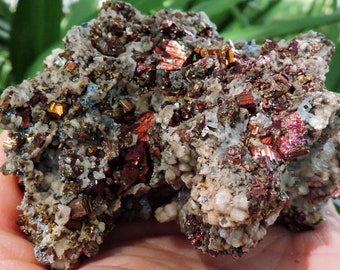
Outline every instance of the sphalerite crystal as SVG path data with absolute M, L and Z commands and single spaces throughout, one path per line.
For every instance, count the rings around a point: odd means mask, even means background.
M 323 219 L 323 207 L 329 198 L 336 195 L 339 188 L 340 120 L 336 115 L 340 102 L 340 95 L 326 91 L 324 83 L 329 61 L 333 52 L 333 44 L 318 33 L 312 32 L 299 35 L 288 41 L 265 40 L 261 45 L 250 42 L 221 41 L 215 27 L 203 13 L 173 11 L 161 11 L 152 16 L 143 16 L 128 4 L 117 2 L 104 4 L 97 19 L 71 29 L 64 40 L 65 48 L 55 50 L 45 61 L 45 68 L 43 72 L 15 87 L 9 87 L 2 93 L 0 111 L 1 127 L 10 131 L 4 146 L 8 159 L 1 169 L 4 173 L 18 176 L 25 195 L 19 208 L 23 211 L 18 220 L 19 226 L 34 244 L 37 259 L 53 269 L 73 269 L 83 255 L 91 257 L 97 253 L 105 235 L 121 220 L 154 217 L 161 222 L 177 220 L 183 232 L 194 246 L 211 255 L 228 254 L 237 257 L 255 246 L 266 234 L 266 228 L 280 218 L 294 231 L 313 227 Z

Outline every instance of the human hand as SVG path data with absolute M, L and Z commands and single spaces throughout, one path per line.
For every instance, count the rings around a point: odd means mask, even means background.
M 86 260 L 79 269 L 84 270 L 131 269 L 135 270 L 154 269 L 160 270 L 181 269 L 188 270 L 192 269 L 203 270 L 232 270 L 236 269 L 245 270 L 299 270 L 340 269 L 340 217 L 330 202 L 327 207 L 328 213 L 327 218 L 313 231 L 294 233 L 279 225 L 271 226 L 268 230 L 268 234 L 259 245 L 237 261 L 229 256 L 222 256 L 215 258 L 203 254 L 198 250 L 193 249 L 189 242 L 174 223 L 160 224 L 154 221 L 140 222 L 118 226 L 108 238 L 102 247 L 99 255 L 94 258 Z M 33 251 L 33 246 L 20 231 L 15 222 L 19 211 L 15 209 L 22 199 L 22 193 L 18 187 L 16 177 L 0 175 L 0 269 L 13 270 L 23 269 L 28 270 L 41 270 L 46 268 L 36 261 Z M 1 149 L 0 154 L 0 163 L 5 162 L 5 155 Z M 5 137 L 4 131 L 0 136 L 1 146 Z

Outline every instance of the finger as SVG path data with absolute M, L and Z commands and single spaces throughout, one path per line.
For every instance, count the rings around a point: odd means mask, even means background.
M 16 224 L 16 220 L 19 213 L 17 209 L 22 197 L 22 193 L 19 189 L 17 179 L 17 177 L 11 176 L 5 176 L 0 172 L 0 214 L 1 212 L 0 219 L 0 229 L 7 229 L 14 230 L 18 231 L 18 228 Z M 3 143 L 7 135 L 7 132 L 2 132 L 0 135 L 0 164 L 3 164 L 5 162 L 6 158 L 5 154 L 3 150 Z
M 7 270 L 16 269 L 44 269 L 44 268 L 36 264 L 36 260 L 34 256 L 33 245 L 25 239 L 16 224 L 16 220 L 20 211 L 17 210 L 17 205 L 19 204 L 22 197 L 22 193 L 19 188 L 18 185 L 17 177 L 11 176 L 6 176 L 0 173 L 0 252 L 0 269 L 9 269 Z M 2 132 L 0 135 L 0 164 L 3 164 L 6 160 L 6 156 L 3 150 L 3 143 L 7 136 L 7 132 Z
M 5 263 L 10 265 L 16 261 L 30 262 L 30 263 L 38 265 L 38 264 L 34 255 L 34 249 L 33 244 L 24 238 L 23 235 L 17 234 L 4 230 L 0 230 L 0 266 Z M 0 269 L 8 269 L 10 268 L 4 267 L 0 267 Z M 27 269 L 25 268 L 15 268 L 18 269 Z
M 310 263 L 321 263 L 323 257 L 329 259 L 336 254 L 340 256 L 340 246 L 340 220 L 339 216 L 335 210 L 334 205 L 330 202 L 326 209 L 327 214 L 324 221 L 314 230 L 305 232 L 293 233 L 285 227 L 281 225 L 271 226 L 265 239 L 255 248 L 251 250 L 241 258 L 236 260 L 228 256 L 221 256 L 214 258 L 203 254 L 199 251 L 194 249 L 185 238 L 185 235 L 180 235 L 177 224 L 159 224 L 150 222 L 137 222 L 126 224 L 119 224 L 110 237 L 107 244 L 103 246 L 103 252 L 98 256 L 96 260 L 89 262 L 84 269 L 100 269 L 95 267 L 111 264 L 117 266 L 123 265 L 130 266 L 125 269 L 135 269 L 134 261 L 130 258 L 143 258 L 147 260 L 159 269 L 172 269 L 158 263 L 165 262 L 180 263 L 176 266 L 180 266 L 185 261 L 187 267 L 196 266 L 188 269 L 200 269 L 199 265 L 205 269 L 292 269 L 302 270 L 303 269 L 319 269 L 317 268 L 308 268 Z M 333 266 L 337 262 L 330 260 L 328 265 Z M 335 250 L 331 247 L 337 247 Z

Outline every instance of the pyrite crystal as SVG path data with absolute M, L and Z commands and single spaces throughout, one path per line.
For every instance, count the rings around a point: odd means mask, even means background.
M 65 48 L 55 50 L 45 61 L 45 68 L 43 72 L 15 87 L 9 87 L 2 93 L 0 111 L 1 127 L 10 131 L 4 146 L 8 159 L 2 168 L 3 173 L 19 176 L 19 182 L 24 191 L 18 223 L 21 229 L 35 245 L 35 253 L 38 260 L 54 269 L 73 269 L 83 256 L 92 257 L 97 253 L 105 235 L 120 221 L 139 218 L 148 219 L 155 216 L 159 223 L 177 219 L 181 229 L 194 246 L 211 255 L 226 254 L 238 257 L 256 245 L 266 234 L 267 228 L 279 218 L 293 230 L 312 228 L 323 219 L 323 206 L 339 189 L 340 120 L 336 115 L 340 102 L 340 95 L 326 90 L 324 83 L 329 61 L 333 52 L 333 44 L 318 33 L 312 32 L 299 35 L 288 41 L 265 40 L 260 46 L 252 42 L 234 43 L 220 39 L 215 27 L 203 13 L 173 11 L 161 11 L 152 16 L 143 16 L 127 3 L 104 3 L 97 19 L 71 29 L 64 40 Z

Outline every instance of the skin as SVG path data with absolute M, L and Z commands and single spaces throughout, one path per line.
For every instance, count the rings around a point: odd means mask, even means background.
M 222 256 L 215 258 L 202 254 L 199 250 L 194 250 L 187 239 L 179 232 L 178 227 L 175 223 L 162 224 L 152 221 L 122 225 L 118 226 L 102 247 L 99 255 L 94 258 L 86 260 L 78 269 L 85 270 L 106 270 L 110 269 L 119 270 L 135 269 L 178 270 L 184 269 L 207 270 L 229 269 L 254 270 L 291 270 L 302 270 L 339 269 L 340 261 L 340 217 L 336 212 L 333 205 L 329 203 L 327 207 L 327 218 L 315 230 L 301 233 L 292 233 L 284 227 L 279 225 L 271 226 L 265 239 L 254 249 L 240 259 L 236 260 L 228 256 Z M 19 212 L 16 208 L 23 196 L 17 185 L 17 177 L 0 175 L 0 269 L 15 270 L 19 269 L 32 270 L 47 269 L 36 261 L 33 252 L 33 246 L 20 231 L 15 222 Z M 1 165 L 5 160 L 5 155 L 1 149 L 0 154 Z M 1 146 L 5 136 L 3 132 L 0 137 Z

